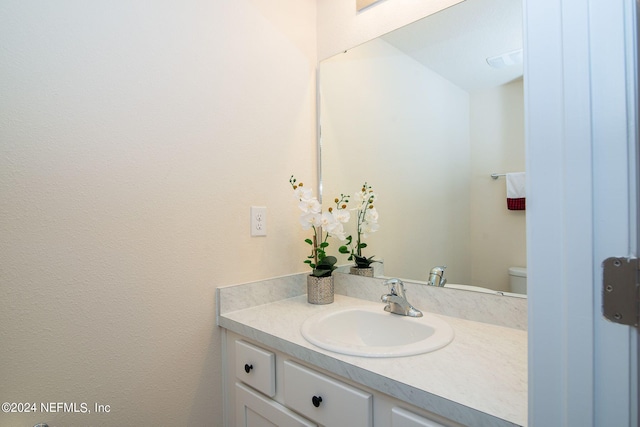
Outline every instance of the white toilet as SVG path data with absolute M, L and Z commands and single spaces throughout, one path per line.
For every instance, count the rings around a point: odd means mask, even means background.
M 526 267 L 511 267 L 508 269 L 510 288 L 512 293 L 527 294 L 527 271 Z

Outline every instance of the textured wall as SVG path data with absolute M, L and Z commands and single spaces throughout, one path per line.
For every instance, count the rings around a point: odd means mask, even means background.
M 315 180 L 315 112 L 316 8 L 314 0 L 153 1 L 29 2 L 7 0 L 0 3 L 0 400 L 4 402 L 66 402 L 110 405 L 110 414 L 57 413 L 26 415 L 0 413 L 0 425 L 32 425 L 43 420 L 53 425 L 221 425 L 220 336 L 214 320 L 215 286 L 302 271 L 302 238 L 287 182 L 291 172 Z M 268 206 L 269 234 L 265 239 L 249 237 L 249 206 Z

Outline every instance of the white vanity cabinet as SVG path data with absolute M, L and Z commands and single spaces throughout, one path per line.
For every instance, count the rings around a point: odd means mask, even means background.
M 459 427 L 459 424 L 435 416 L 438 422 L 425 417 L 426 411 L 413 407 L 382 393 L 374 391 L 299 361 L 288 355 L 251 342 L 230 331 L 225 331 L 226 356 L 224 362 L 224 370 L 228 375 L 225 381 L 225 427 L 300 427 L 304 426 L 333 427 Z
M 235 358 L 233 371 L 236 377 L 232 379 L 235 383 L 235 426 L 240 427 L 316 427 L 317 425 L 295 413 L 271 398 L 276 395 L 276 376 L 275 353 L 252 344 L 241 339 L 236 339 L 233 344 Z

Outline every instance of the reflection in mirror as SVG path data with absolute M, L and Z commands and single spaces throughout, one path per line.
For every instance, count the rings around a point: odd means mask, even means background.
M 525 211 L 507 211 L 505 178 L 491 179 L 491 173 L 524 172 L 524 115 L 522 49 L 522 4 L 516 0 L 468 0 L 321 62 L 320 67 L 320 103 L 322 190 L 325 200 L 357 191 L 366 180 L 378 193 L 379 231 L 368 237 L 364 255 L 384 259 L 384 275 L 427 282 L 432 267 L 444 265 L 448 283 L 510 292 L 509 268 L 526 266 Z
M 356 10 L 359 11 L 370 6 L 374 3 L 375 3 L 380 0 L 356 0 Z

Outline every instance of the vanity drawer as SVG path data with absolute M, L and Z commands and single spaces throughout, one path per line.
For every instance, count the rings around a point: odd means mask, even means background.
M 237 378 L 248 385 L 272 398 L 276 393 L 275 368 L 275 354 L 258 347 L 242 340 L 235 341 L 235 351 L 236 355 L 235 372 Z
M 441 424 L 418 415 L 404 409 L 397 407 L 392 408 L 392 427 L 446 427 Z
M 373 401 L 372 395 L 304 367 L 287 359 L 284 363 L 284 401 L 287 406 L 317 423 L 328 426 L 371 427 L 373 423 L 372 409 Z

